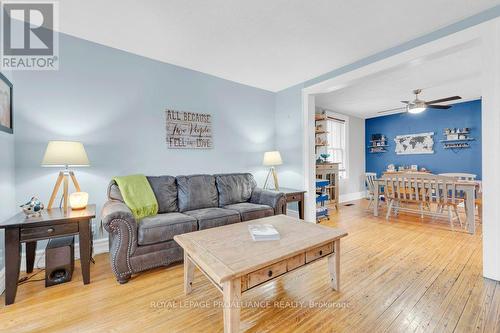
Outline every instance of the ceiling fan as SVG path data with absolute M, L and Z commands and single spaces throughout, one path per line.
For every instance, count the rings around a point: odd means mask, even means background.
M 417 89 L 412 91 L 415 95 L 415 100 L 411 101 L 400 101 L 406 105 L 406 106 L 398 108 L 381 111 L 377 112 L 380 114 L 400 110 L 404 110 L 407 112 L 415 114 L 420 113 L 424 111 L 428 108 L 437 109 L 448 109 L 452 107 L 451 105 L 436 105 L 434 104 L 441 103 L 461 99 L 461 96 L 456 96 L 448 97 L 430 101 L 426 101 L 419 99 L 418 95 L 422 92 L 422 89 Z

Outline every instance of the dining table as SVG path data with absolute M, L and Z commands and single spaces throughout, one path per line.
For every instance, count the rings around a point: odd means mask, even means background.
M 464 195 L 464 202 L 466 217 L 466 229 L 468 233 L 473 234 L 475 233 L 475 200 L 481 190 L 481 181 L 472 181 L 460 180 L 456 182 L 456 190 L 462 192 Z M 383 193 L 383 189 L 385 182 L 384 177 L 374 180 L 375 185 L 374 190 L 374 196 L 373 215 L 377 217 L 379 214 L 379 209 L 380 197 Z M 431 183 L 427 182 L 422 182 L 427 189 L 431 186 Z M 421 186 L 420 182 L 417 186 Z

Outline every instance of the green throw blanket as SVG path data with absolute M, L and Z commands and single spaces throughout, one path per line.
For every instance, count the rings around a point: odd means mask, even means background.
M 135 218 L 138 219 L 157 214 L 159 206 L 153 191 L 147 179 L 144 175 L 130 175 L 128 176 L 114 177 L 113 180 L 117 183 L 126 205 L 130 208 Z

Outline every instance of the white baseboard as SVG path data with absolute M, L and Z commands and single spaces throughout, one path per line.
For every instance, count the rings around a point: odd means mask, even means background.
M 298 219 L 299 217 L 299 212 L 295 210 L 287 209 L 286 213 L 288 213 L 285 215 L 296 218 Z
M 339 199 L 339 203 L 342 203 L 357 200 L 361 199 L 366 197 L 366 191 L 359 191 L 361 192 L 357 192 L 345 194 L 341 194 Z
M 102 253 L 106 253 L 109 252 L 108 241 L 108 238 L 103 239 L 93 240 L 93 253 L 94 255 Z M 36 251 L 35 258 L 35 269 L 45 268 L 45 249 L 41 249 Z M 5 267 L 0 272 L 0 294 L 4 293 L 5 287 Z M 24 251 L 21 256 L 21 266 L 20 271 L 26 271 L 26 256 Z M 79 244 L 77 243 L 74 250 L 75 256 L 75 260 L 79 259 Z
M 4 291 L 5 289 L 5 268 L 2 268 L 0 271 L 0 293 L 1 295 Z

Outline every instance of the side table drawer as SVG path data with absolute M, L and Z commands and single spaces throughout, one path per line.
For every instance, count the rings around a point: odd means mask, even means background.
M 312 261 L 325 256 L 332 253 L 333 251 L 333 243 L 329 243 L 324 245 L 323 245 L 310 250 L 306 252 L 306 263 L 308 263 Z
M 248 275 L 248 281 L 247 279 L 248 288 L 251 288 L 266 281 L 270 280 L 274 278 L 287 272 L 287 261 L 281 261 L 249 274 Z
M 78 233 L 78 223 L 69 223 L 65 224 L 60 224 L 49 226 L 38 227 L 26 228 L 22 228 L 20 237 L 21 241 L 43 238 L 49 238 L 54 236 L 74 233 Z
M 286 197 L 286 201 L 288 202 L 292 202 L 299 201 L 303 200 L 303 195 L 301 194 L 287 194 Z

